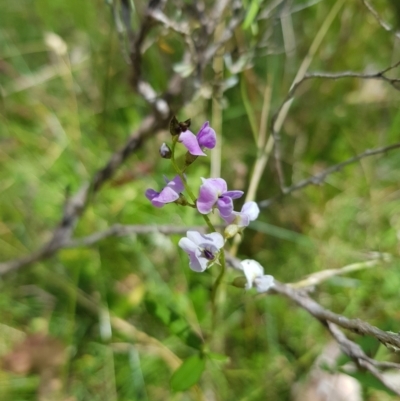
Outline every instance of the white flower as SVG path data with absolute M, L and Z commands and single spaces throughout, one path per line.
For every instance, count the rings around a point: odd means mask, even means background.
M 258 292 L 267 292 L 274 284 L 274 280 L 273 276 L 268 275 L 264 275 L 264 270 L 262 266 L 257 261 L 248 259 L 241 261 L 241 266 L 247 281 L 245 288 L 248 290 L 255 286 Z

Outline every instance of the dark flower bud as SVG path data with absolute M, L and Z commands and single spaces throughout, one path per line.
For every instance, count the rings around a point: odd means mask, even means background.
M 179 135 L 182 131 L 180 124 L 177 119 L 176 116 L 173 116 L 170 122 L 169 127 L 170 132 L 172 136 L 174 136 Z
M 161 157 L 167 159 L 171 159 L 172 155 L 172 152 L 169 146 L 165 143 L 163 143 L 160 148 L 159 151 Z
M 182 131 L 183 132 L 184 132 L 190 127 L 191 123 L 191 119 L 189 119 L 183 122 L 179 122 L 179 125 Z
M 171 135 L 174 136 L 178 135 L 183 132 L 184 132 L 190 127 L 191 123 L 191 119 L 185 120 L 187 121 L 179 122 L 176 117 L 177 116 L 173 116 L 170 122 L 169 128 L 170 130 Z

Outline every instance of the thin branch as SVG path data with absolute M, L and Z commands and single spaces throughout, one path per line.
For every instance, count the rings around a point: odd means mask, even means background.
M 135 133 L 130 136 L 124 147 L 113 154 L 106 165 L 96 173 L 89 184 L 84 184 L 78 192 L 66 201 L 62 217 L 50 240 L 37 251 L 30 255 L 22 258 L 6 262 L 0 263 L 0 276 L 9 272 L 14 271 L 41 260 L 47 259 L 53 255 L 69 241 L 76 225 L 83 212 L 95 193 L 114 175 L 116 171 L 132 153 L 140 148 L 144 140 L 157 131 L 168 122 L 157 119 L 154 115 L 150 115 L 145 119 Z
M 163 226 L 155 225 L 128 225 L 116 224 L 103 231 L 97 232 L 85 237 L 73 239 L 64 244 L 63 248 L 73 248 L 90 246 L 108 237 L 118 237 L 127 236 L 135 234 L 145 234 L 158 233 L 166 235 L 181 234 L 185 233 L 189 230 L 193 230 L 206 233 L 206 226 L 195 226 L 191 227 L 185 226 L 180 227 L 167 225 Z
M 164 7 L 166 0 L 150 2 L 142 23 L 136 35 L 129 34 L 134 87 L 138 92 L 153 108 L 152 112 L 143 120 L 141 125 L 128 139 L 124 146 L 113 154 L 104 167 L 96 172 L 89 184 L 84 184 L 77 193 L 67 200 L 62 217 L 50 240 L 39 249 L 28 256 L 0 263 L 0 276 L 12 271 L 16 271 L 33 263 L 50 258 L 62 248 L 74 242 L 71 237 L 77 222 L 92 199 L 94 194 L 99 191 L 104 184 L 113 177 L 117 170 L 131 154 L 141 148 L 143 142 L 160 130 L 167 126 L 172 116 L 172 109 L 177 112 L 188 100 L 181 96 L 184 83 L 183 78 L 177 73 L 172 76 L 167 86 L 167 90 L 161 95 L 157 95 L 149 83 L 142 80 L 142 48 L 144 41 L 154 24 L 153 14 Z M 224 33 L 220 43 L 216 44 L 211 43 L 206 51 L 205 61 L 211 60 L 220 47 L 232 37 L 234 28 L 241 22 L 243 16 L 234 15 Z M 214 12 L 221 17 L 225 8 L 215 7 Z M 89 243 L 97 238 L 96 233 L 94 238 L 87 239 Z M 209 25 L 214 27 L 213 20 Z M 187 51 L 183 58 L 187 58 Z M 78 246 L 78 242 L 74 243 Z
M 344 0 L 336 0 L 330 11 L 324 20 L 315 37 L 298 70 L 289 90 L 289 93 L 299 82 L 303 80 L 311 63 L 327 32 L 345 2 Z M 274 147 L 275 163 L 281 190 L 283 191 L 286 186 L 285 184 L 281 160 L 280 139 L 279 133 L 288 114 L 293 100 L 292 98 L 287 98 L 283 103 L 271 120 L 271 132 L 274 142 Z
M 274 114 L 271 120 L 271 129 L 275 144 L 274 148 L 274 152 L 278 177 L 281 188 L 283 194 L 285 194 L 288 188 L 285 187 L 282 167 L 281 162 L 280 137 L 279 132 L 287 115 L 293 101 L 296 92 L 300 86 L 310 79 L 330 79 L 335 80 L 353 78 L 370 80 L 369 79 L 381 80 L 388 83 L 397 90 L 400 90 L 400 78 L 390 78 L 385 75 L 388 72 L 400 66 L 400 60 L 394 64 L 384 69 L 374 73 L 361 73 L 348 71 L 336 73 L 314 73 L 304 74 L 304 76 L 294 80 L 284 100 Z
M 343 353 L 349 357 L 359 366 L 365 369 L 381 382 L 386 387 L 397 395 L 400 395 L 400 390 L 398 386 L 393 386 L 387 379 L 376 367 L 382 367 L 382 362 L 377 361 L 367 356 L 359 345 L 350 340 L 340 331 L 336 325 L 328 321 L 325 323 L 330 333 L 339 345 Z M 400 364 L 384 362 L 385 367 L 400 369 Z
M 367 0 L 361 0 L 362 2 L 374 17 L 382 28 L 389 32 L 394 33 L 395 37 L 400 40 L 400 32 L 398 31 L 397 31 L 382 19 L 379 14 Z
M 331 322 L 343 328 L 360 335 L 368 335 L 377 339 L 388 348 L 394 350 L 400 350 L 400 334 L 392 332 L 386 332 L 359 319 L 351 319 L 344 317 L 324 308 L 305 293 L 295 289 L 288 285 L 275 281 L 273 291 L 290 299 L 317 319 L 323 322 Z
M 384 153 L 400 148 L 400 142 L 388 146 L 365 151 L 364 152 L 335 165 L 332 166 L 324 170 L 320 173 L 303 180 L 289 187 L 285 188 L 283 193 L 269 199 L 259 202 L 258 205 L 262 208 L 267 208 L 273 203 L 281 199 L 285 196 L 299 190 L 304 188 L 311 184 L 316 185 L 321 185 L 324 181 L 328 175 L 339 171 L 343 168 L 360 160 L 364 158 Z
M 372 268 L 378 266 L 383 262 L 389 262 L 391 259 L 391 255 L 387 254 L 380 254 L 378 259 L 355 263 L 348 265 L 338 269 L 328 269 L 317 272 L 298 282 L 287 284 L 294 288 L 299 289 L 314 286 L 319 284 L 333 277 L 350 273 L 361 270 Z

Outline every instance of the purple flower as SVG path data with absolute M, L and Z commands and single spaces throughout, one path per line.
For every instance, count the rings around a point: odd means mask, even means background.
M 174 202 L 179 198 L 179 194 L 184 190 L 184 186 L 181 179 L 178 174 L 174 179 L 170 181 L 165 176 L 164 178 L 167 184 L 160 192 L 158 192 L 152 189 L 146 189 L 145 195 L 151 202 L 154 206 L 160 208 L 164 206 L 164 204 Z
M 187 237 L 181 238 L 178 244 L 188 255 L 190 259 L 189 265 L 192 270 L 198 272 L 203 272 L 216 261 L 219 251 L 224 245 L 224 240 L 222 235 L 216 232 L 209 234 L 204 234 L 194 231 L 187 231 Z
M 240 212 L 233 211 L 231 215 L 225 217 L 221 215 L 225 221 L 229 224 L 235 224 L 240 227 L 247 227 L 251 221 L 256 220 L 258 216 L 260 211 L 258 206 L 256 202 L 250 201 L 252 202 L 246 202 L 243 206 Z
M 197 209 L 202 214 L 209 214 L 216 205 L 221 215 L 224 219 L 230 217 L 233 211 L 233 199 L 237 199 L 243 195 L 243 191 L 233 190 L 235 191 L 227 191 L 227 183 L 221 178 L 214 178 L 206 179 L 202 178 L 203 183 L 200 188 L 199 195 L 197 202 Z
M 190 154 L 197 156 L 207 156 L 202 150 L 203 147 L 210 149 L 214 148 L 216 144 L 216 134 L 214 130 L 209 125 L 208 121 L 203 124 L 203 125 L 196 136 L 188 129 L 180 134 L 179 139 L 188 150 Z

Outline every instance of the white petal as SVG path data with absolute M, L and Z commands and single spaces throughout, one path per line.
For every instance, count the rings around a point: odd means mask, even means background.
M 258 277 L 262 277 L 264 273 L 264 269 L 263 268 L 257 261 L 249 259 L 248 259 L 241 261 L 241 265 L 244 273 L 247 280 L 246 289 L 248 289 L 252 288 L 254 280 Z
M 205 242 L 204 235 L 196 231 L 187 231 L 187 238 L 197 245 L 201 245 L 200 244 Z
M 270 288 L 274 286 L 274 277 L 270 275 L 264 275 L 261 277 L 256 277 L 254 281 L 254 284 L 258 292 L 261 293 L 267 292 Z
M 216 248 L 220 249 L 224 246 L 224 242 L 225 242 L 223 237 L 220 233 L 216 232 L 212 232 L 214 233 L 207 234 L 205 235 L 213 244 Z
M 250 201 L 252 202 L 248 202 L 243 205 L 241 212 L 247 215 L 250 220 L 251 221 L 252 221 L 256 220 L 260 212 L 260 210 L 256 202 Z
M 186 252 L 195 252 L 198 248 L 198 246 L 192 241 L 188 238 L 184 237 L 179 240 L 178 245 L 180 247 Z

